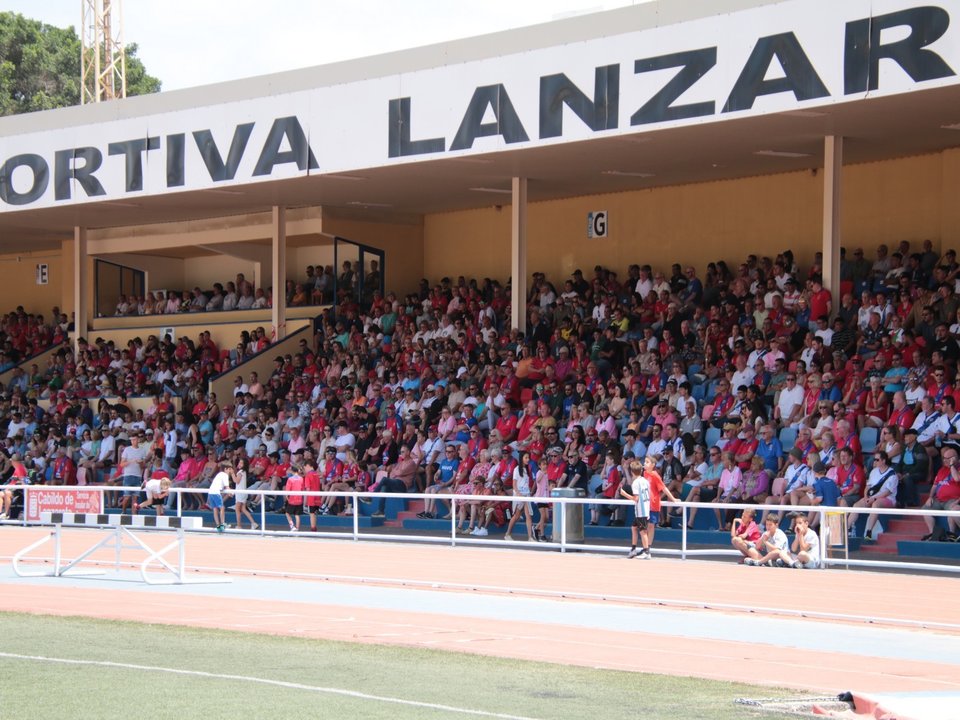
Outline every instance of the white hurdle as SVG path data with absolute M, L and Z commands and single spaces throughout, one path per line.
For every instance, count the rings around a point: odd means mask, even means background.
M 230 583 L 230 579 L 220 578 L 212 579 L 187 577 L 184 529 L 198 529 L 202 527 L 202 519 L 194 517 L 139 516 L 108 514 L 43 512 L 41 522 L 54 525 L 52 532 L 17 553 L 12 560 L 13 571 L 20 577 L 86 577 L 104 575 L 104 571 L 78 569 L 77 565 L 99 549 L 113 549 L 115 553 L 115 570 L 119 572 L 121 563 L 121 552 L 125 549 L 145 552 L 147 556 L 140 564 L 141 580 L 148 585 L 174 585 L 212 583 Z M 91 527 L 109 531 L 107 535 L 76 557 L 64 564 L 62 553 L 62 531 L 63 527 Z M 45 571 L 27 571 L 20 566 L 27 555 L 51 540 L 54 541 L 53 569 Z M 153 549 L 131 530 L 176 530 L 176 540 L 157 550 Z M 151 564 L 157 564 L 168 573 L 165 578 L 156 578 L 147 571 Z M 167 561 L 164 556 L 177 549 L 177 560 L 175 565 Z
M 197 530 L 203 527 L 202 517 L 186 517 L 142 515 L 50 512 L 42 512 L 40 516 L 42 524 L 57 524 L 69 526 L 96 527 L 106 527 L 123 526 L 136 528 Z

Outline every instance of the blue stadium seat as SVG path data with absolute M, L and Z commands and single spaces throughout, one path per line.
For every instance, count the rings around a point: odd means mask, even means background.
M 702 384 L 692 386 L 692 398 L 697 401 L 699 407 L 702 405 L 706 395 L 706 386 Z
M 791 427 L 784 427 L 780 432 L 779 437 L 782 447 L 785 453 L 794 447 L 798 433 L 796 429 Z
M 872 452 L 877 447 L 879 431 L 876 428 L 866 427 L 861 430 L 859 437 L 862 450 L 864 454 Z
M 716 394 L 719 383 L 719 379 L 715 379 L 708 384 L 707 390 L 706 394 L 705 399 L 708 403 L 712 401 Z
M 705 441 L 705 445 L 709 448 L 714 447 L 721 436 L 721 429 L 711 426 L 706 430 Z

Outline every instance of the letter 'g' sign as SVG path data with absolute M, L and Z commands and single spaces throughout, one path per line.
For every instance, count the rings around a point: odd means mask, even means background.
M 607 237 L 608 231 L 608 215 L 606 210 L 594 211 L 587 214 L 587 237 L 591 239 L 596 238 L 603 238 Z

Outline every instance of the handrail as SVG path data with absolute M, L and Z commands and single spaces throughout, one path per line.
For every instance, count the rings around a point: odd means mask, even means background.
M 455 534 L 458 503 L 475 501 L 488 502 L 517 502 L 559 505 L 561 514 L 566 512 L 566 505 L 614 505 L 632 507 L 635 503 L 624 499 L 550 497 L 543 496 L 485 495 L 442 493 L 393 493 L 345 491 L 297 491 L 245 489 L 239 491 L 248 496 L 350 498 L 352 509 L 352 540 L 388 540 L 459 544 L 508 544 L 519 548 L 527 543 Z M 432 499 L 450 503 L 450 534 L 442 537 L 378 532 L 365 535 L 360 532 L 359 500 L 392 499 Z M 675 502 L 663 501 L 662 507 L 681 509 L 683 530 L 679 549 L 657 549 L 660 554 L 678 556 L 682 559 L 705 555 L 738 556 L 739 552 L 726 548 L 691 549 L 687 536 L 686 515 L 690 508 L 719 510 L 752 509 L 759 511 L 817 513 L 823 518 L 828 513 L 842 513 L 846 515 L 867 515 L 871 514 L 906 517 L 960 517 L 960 509 L 948 510 L 879 508 L 857 508 L 834 506 L 760 505 L 743 503 Z M 906 561 L 834 559 L 823 557 L 823 565 L 841 564 L 857 567 L 915 569 L 959 573 L 960 566 Z M 103 493 L 117 493 L 131 489 L 120 486 L 89 485 L 82 486 L 29 485 L 0 485 L 0 489 L 57 491 L 64 492 L 100 492 L 103 507 Z M 553 521 L 561 520 L 559 541 L 540 543 L 536 547 L 554 547 L 564 552 L 571 548 L 600 552 L 622 552 L 622 546 L 615 546 L 567 542 L 566 525 L 562 516 Z M 244 534 L 257 533 L 261 535 L 290 535 L 290 531 L 266 529 L 266 502 L 259 502 L 259 528 L 255 530 L 230 530 Z M 182 498 L 188 495 L 209 495 L 208 488 L 169 488 L 176 497 L 176 516 L 183 515 Z M 320 537 L 343 538 L 343 532 L 320 531 L 309 535 Z M 4 522 L 26 526 L 42 525 L 42 522 L 27 522 L 25 515 L 21 520 Z M 821 522 L 821 554 L 825 556 L 823 532 L 826 523 Z M 238 491 L 230 490 L 223 493 L 226 498 Z M 191 532 L 212 532 L 208 528 Z

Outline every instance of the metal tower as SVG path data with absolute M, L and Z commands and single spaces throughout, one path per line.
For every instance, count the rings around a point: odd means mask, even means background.
M 123 34 L 122 0 L 81 0 L 81 104 L 126 97 L 126 70 Z

